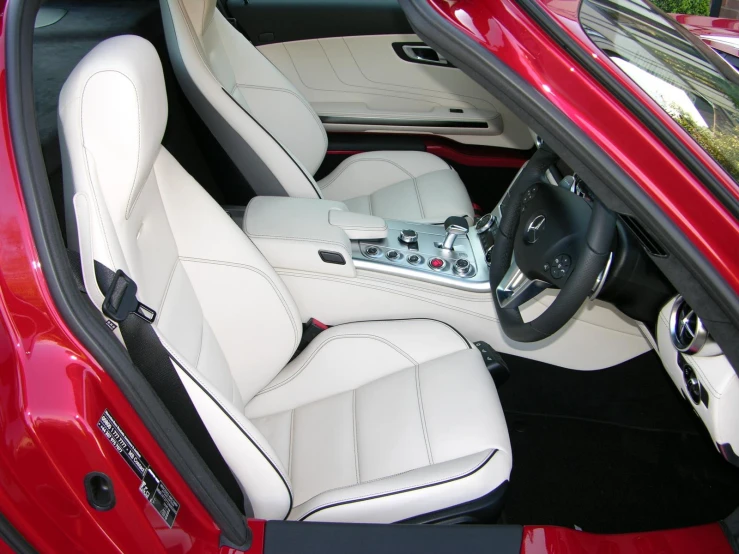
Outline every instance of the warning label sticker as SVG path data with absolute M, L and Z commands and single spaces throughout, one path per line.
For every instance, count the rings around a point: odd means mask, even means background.
M 157 511 L 170 528 L 172 527 L 180 507 L 179 504 L 145 459 L 136 448 L 106 408 L 97 425 L 111 444 L 121 455 L 131 468 L 141 480 L 139 490 Z

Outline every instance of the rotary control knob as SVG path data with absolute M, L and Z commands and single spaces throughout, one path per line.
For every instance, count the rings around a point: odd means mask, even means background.
M 456 260 L 453 266 L 453 272 L 458 275 L 465 276 L 469 274 L 472 270 L 472 266 L 469 261 L 463 258 L 459 258 L 461 259 Z
M 401 243 L 408 244 L 416 243 L 418 240 L 418 234 L 415 230 L 409 229 L 405 229 L 400 232 L 398 239 Z
M 475 225 L 475 229 L 478 234 L 484 233 L 490 229 L 496 222 L 496 217 L 492 213 L 488 213 L 480 218 Z

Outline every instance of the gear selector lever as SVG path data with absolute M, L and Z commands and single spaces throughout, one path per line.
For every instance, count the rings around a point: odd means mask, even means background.
M 446 219 L 444 223 L 445 230 L 447 234 L 440 248 L 446 250 L 453 250 L 453 245 L 458 235 L 466 235 L 469 231 L 469 225 L 465 217 L 457 216 L 451 216 Z

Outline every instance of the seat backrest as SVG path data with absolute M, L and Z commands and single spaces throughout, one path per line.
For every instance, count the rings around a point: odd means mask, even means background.
M 258 518 L 284 518 L 291 506 L 290 480 L 273 449 L 244 415 L 244 405 L 274 377 L 290 359 L 301 339 L 302 327 L 299 311 L 284 284 L 254 245 L 223 210 L 178 163 L 161 144 L 167 120 L 167 102 L 161 64 L 153 46 L 141 37 L 123 36 L 104 41 L 87 54 L 71 74 L 60 93 L 59 119 L 67 210 L 73 222 L 68 234 L 73 246 L 78 242 L 83 256 L 88 255 L 112 269 L 122 269 L 137 282 L 139 300 L 156 311 L 155 331 L 181 367 L 178 371 L 209 433 L 250 499 Z
M 216 10 L 216 0 L 160 0 L 160 4 L 168 49 L 176 76 L 190 102 L 257 194 L 284 195 L 320 199 L 320 190 L 312 177 L 325 157 L 328 141 L 323 125 L 309 103 L 281 72 Z

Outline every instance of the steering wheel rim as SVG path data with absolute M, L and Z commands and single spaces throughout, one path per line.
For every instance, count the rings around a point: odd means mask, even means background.
M 503 331 L 508 338 L 520 342 L 535 342 L 548 338 L 564 326 L 575 314 L 590 294 L 598 277 L 604 269 L 609 257 L 616 226 L 615 215 L 596 199 L 593 203 L 592 210 L 584 237 L 573 256 L 574 262 L 563 286 L 556 286 L 555 279 L 543 280 L 520 269 L 514 259 L 514 247 L 517 235 L 526 231 L 521 224 L 521 215 L 527 193 L 533 186 L 545 180 L 545 173 L 557 159 L 556 155 L 544 146 L 538 150 L 517 178 L 506 202 L 501 221 L 496 233 L 489 274 L 494 303 Z M 558 296 L 546 310 L 532 321 L 524 322 L 518 307 L 527 300 L 535 296 L 544 289 L 551 287 L 561 288 Z M 571 196 L 578 201 L 585 202 L 583 198 Z

